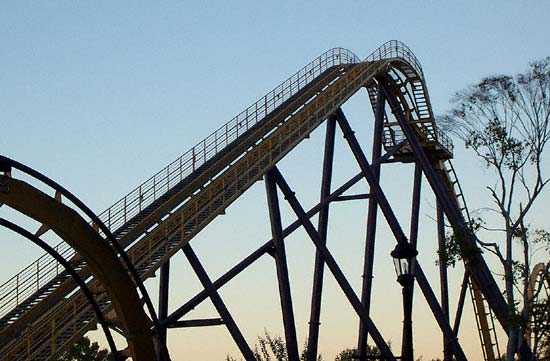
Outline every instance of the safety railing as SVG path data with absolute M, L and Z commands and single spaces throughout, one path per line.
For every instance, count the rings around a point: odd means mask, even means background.
M 418 129 L 418 133 L 423 135 L 423 140 L 428 143 L 435 144 L 439 145 L 441 148 L 452 156 L 453 155 L 454 145 L 450 137 L 449 137 L 438 127 L 434 124 L 432 129 Z M 406 139 L 405 135 L 400 127 L 385 127 L 383 135 L 383 144 L 385 148 L 390 148 L 398 144 Z
M 452 139 L 442 130 L 438 127 L 434 125 L 435 129 L 436 137 L 437 142 L 450 154 L 452 155 L 454 150 L 454 145 Z
M 359 58 L 349 50 L 342 48 L 332 48 L 305 66 L 296 73 L 218 129 L 181 156 L 137 187 L 99 215 L 99 217 L 110 230 L 114 231 L 120 227 L 213 157 L 224 148 L 303 88 L 323 72 L 334 66 L 360 62 Z M 44 255 L 12 278 L 0 286 L 0 318 L 37 290 L 57 274 L 59 266 L 49 255 Z M 74 253 L 68 244 L 63 242 L 56 246 L 59 252 L 70 258 Z
M 300 70 L 214 132 L 187 152 L 154 175 L 99 215 L 100 219 L 112 230 L 116 230 L 182 180 L 208 161 L 220 151 L 257 123 L 326 70 L 333 66 L 360 62 L 359 58 L 349 50 L 341 48 L 335 48 L 326 52 Z
M 23 301 L 64 270 L 63 267 L 48 254 L 45 254 L 39 258 L 13 277 L 0 286 L 0 318 L 17 306 Z M 63 242 L 54 247 L 54 248 L 60 255 L 67 259 L 74 255 L 74 250 L 67 244 Z
M 414 54 L 405 44 L 400 41 L 396 40 L 390 40 L 382 45 L 368 56 L 364 61 L 370 62 L 375 61 L 386 59 L 390 59 L 394 58 L 403 60 L 413 67 L 413 68 L 423 79 L 423 73 L 422 68 L 419 61 Z
M 279 154 L 284 147 L 293 148 L 289 141 L 309 133 L 316 126 L 311 123 L 312 118 L 321 123 L 322 117 L 331 113 L 319 104 L 330 104 L 352 94 L 354 87 L 359 87 L 356 82 L 350 81 L 339 85 L 338 90 L 328 89 L 320 94 L 316 94 L 317 98 L 310 101 L 304 106 L 302 116 L 292 116 L 279 129 L 279 134 L 259 143 L 258 147 L 252 150 L 251 163 L 248 159 L 237 161 L 231 171 L 222 178 L 214 179 L 212 185 L 183 204 L 179 211 L 174 214 L 159 226 L 160 230 L 155 230 L 128 249 L 128 255 L 143 279 L 152 275 L 163 257 L 177 249 L 181 241 L 189 237 L 207 224 L 211 215 L 219 212 L 235 194 L 239 194 L 251 184 L 261 172 L 259 167 L 267 167 L 268 160 L 272 159 L 274 153 Z M 63 323 L 63 327 L 55 320 L 58 314 L 69 313 L 73 308 L 72 298 L 58 310 L 42 320 L 32 330 L 38 337 L 28 341 L 32 345 L 48 342 L 47 338 L 43 339 L 41 335 L 49 335 L 49 330 L 56 326 L 57 334 L 64 333 L 66 328 L 73 333 L 83 332 L 84 328 L 74 329 L 72 323 Z M 351 74 L 355 74 L 352 79 L 364 79 L 365 70 L 356 73 L 354 68 L 344 76 Z M 165 234 L 173 234 L 174 238 L 166 239 Z M 21 345 L 14 345 L 14 347 L 25 348 L 23 341 Z M 10 355 L 3 353 L 0 357 Z M 77 292 L 74 297 L 81 296 Z M 243 170 L 245 163 L 248 168 Z M 354 84 L 350 88 L 347 84 Z M 8 349 L 4 352 L 13 352 Z
M 111 231 L 115 231 L 201 166 L 274 110 L 306 86 L 318 76 L 331 67 L 346 64 L 354 64 L 362 61 L 352 52 L 343 48 L 333 48 L 324 53 L 301 69 L 232 119 L 223 125 L 202 141 L 137 187 L 98 216 Z M 0 318 L 59 273 L 59 266 L 50 256 L 45 255 L 18 274 L 0 286 Z M 401 59 L 409 63 L 418 73 L 422 74 L 420 63 L 409 48 L 400 41 L 394 40 L 385 43 L 365 58 L 366 63 L 387 59 Z M 68 260 L 75 252 L 64 242 L 57 246 Z
M 344 64 L 352 64 L 360 62 L 359 58 L 349 50 L 342 48 L 333 48 L 323 54 L 300 70 L 221 127 L 180 157 L 136 188 L 98 216 L 110 229 L 115 230 L 132 218 L 191 173 L 204 164 L 220 151 L 261 120 L 322 73 L 331 67 Z M 386 59 L 396 58 L 405 60 L 421 75 L 422 70 L 418 60 L 407 46 L 399 41 L 393 40 L 385 43 L 367 57 L 364 61 L 371 62 Z

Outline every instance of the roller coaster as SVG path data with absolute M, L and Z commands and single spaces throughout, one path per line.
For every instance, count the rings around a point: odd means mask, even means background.
M 16 210 L 43 224 L 37 232 L 31 232 L 1 216 L 0 224 L 43 248 L 47 253 L 0 286 L 0 360 L 54 360 L 84 334 L 100 326 L 105 334 L 114 358 L 144 361 L 172 359 L 165 342 L 169 328 L 225 325 L 245 360 L 255 360 L 253 351 L 218 291 L 264 255 L 271 255 L 275 260 L 288 360 L 300 360 L 284 238 L 302 226 L 316 248 L 312 293 L 307 360 L 317 360 L 324 269 L 330 271 L 360 320 L 356 358 L 366 360 L 366 341 L 369 336 L 380 351 L 382 360 L 411 359 L 394 353 L 370 316 L 377 221 L 381 211 L 398 245 L 417 248 L 421 183 L 424 177 L 437 200 L 438 248 L 445 248 L 445 223 L 449 223 L 460 242 L 464 264 L 464 274 L 452 323 L 445 261 L 440 258 L 440 296 L 436 295 L 419 262 L 414 266 L 414 278 L 441 331 L 444 347 L 444 360 L 467 360 L 457 336 L 466 298 L 471 295 L 485 360 L 496 360 L 500 357 L 495 332 L 497 325 L 507 331 L 510 326 L 505 300 L 477 245 L 469 226 L 470 217 L 462 190 L 452 163 L 453 145 L 449 138 L 437 128 L 422 69 L 415 55 L 400 41 L 388 41 L 362 61 L 349 50 L 338 47 L 325 52 L 103 212 L 97 215 L 65 188 L 36 170 L 8 157 L 0 157 L 0 207 Z M 272 235 L 270 239 L 217 279 L 211 279 L 189 242 L 254 184 L 261 180 L 265 181 Z M 369 199 L 361 295 L 356 293 L 327 246 L 327 231 L 331 202 Z M 322 124 L 327 124 L 319 204 L 307 210 L 303 207 L 278 167 L 278 162 Z M 410 229 L 407 236 L 380 184 L 380 168 L 387 163 L 412 163 L 414 167 Z M 184 253 L 204 289 L 174 311 L 168 314 L 170 258 L 180 251 Z M 369 161 L 341 107 L 351 96 L 366 90 L 374 115 L 373 146 Z M 338 188 L 332 186 L 335 139 L 338 127 L 360 168 L 360 172 Z M 204 319 L 181 319 L 205 299 L 211 299 L 220 318 Z M 159 271 L 159 308 L 154 307 L 143 282 Z M 284 229 L 281 219 L 279 197 L 282 193 L 297 219 Z M 64 240 L 53 248 L 40 237 L 50 229 Z M 370 187 L 367 194 L 344 194 L 362 180 Z M 119 333 L 128 342 L 125 349 L 117 350 L 111 331 Z M 526 347 L 519 351 L 528 356 L 531 351 Z M 310 219 L 318 215 L 317 227 Z

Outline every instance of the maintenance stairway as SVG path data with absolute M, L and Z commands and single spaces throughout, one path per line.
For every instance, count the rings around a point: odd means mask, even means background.
M 423 84 L 421 68 L 413 54 L 400 42 L 392 41 L 385 44 L 361 62 L 351 51 L 340 48 L 331 49 L 313 61 L 176 160 L 103 212 L 100 218 L 126 250 L 142 280 L 152 277 L 155 271 L 257 181 L 274 165 L 332 114 L 350 97 L 363 87 L 367 88 L 372 103 L 376 98 L 375 76 L 383 73 L 389 63 L 398 70 L 393 77 L 400 97 L 414 105 L 415 114 L 407 114 L 424 148 L 439 152 L 441 158 L 452 158 L 452 144 L 435 127 L 427 93 Z M 86 332 L 96 327 L 96 318 L 90 305 L 71 278 L 49 257 L 43 256 L 0 287 L 0 360 L 45 360 L 54 358 Z M 55 249 L 72 263 L 92 290 L 104 314 L 116 326 L 110 302 L 105 292 L 93 278 L 84 261 L 66 244 L 62 243 Z M 384 144 L 389 149 L 404 139 L 397 124 L 386 122 Z M 407 147 L 401 150 L 403 158 L 407 156 Z

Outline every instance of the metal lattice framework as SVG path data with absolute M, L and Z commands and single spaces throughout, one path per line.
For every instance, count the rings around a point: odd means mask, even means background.
M 360 319 L 357 358 L 363 359 L 368 334 L 382 352 L 381 358 L 393 361 L 395 357 L 370 316 L 377 219 L 379 210 L 389 225 L 397 243 L 416 247 L 422 177 L 426 178 L 437 199 L 438 238 L 440 250 L 444 247 L 445 217 L 463 243 L 465 272 L 453 325 L 450 316 L 446 262 L 440 262 L 440 298 L 436 296 L 420 265 L 416 265 L 414 277 L 441 330 L 445 346 L 444 359 L 466 360 L 457 336 L 468 285 L 472 285 L 477 319 L 481 334 L 486 333 L 493 314 L 503 328 L 507 329 L 507 307 L 500 291 L 480 253 L 468 226 L 469 217 L 462 191 L 450 160 L 453 155 L 452 142 L 436 127 L 421 66 L 412 52 L 401 42 L 390 40 L 362 61 L 350 51 L 340 48 L 331 49 L 307 65 L 212 134 L 96 217 L 90 216 L 88 229 L 95 229 L 98 250 L 107 244 L 122 267 L 129 267 L 134 280 L 126 280 L 126 285 L 137 286 L 146 304 L 150 306 L 149 298 L 141 283 L 160 270 L 159 312 L 148 309 L 152 320 L 146 333 L 155 346 L 157 360 L 170 359 L 162 347 L 169 328 L 225 324 L 246 360 L 254 360 L 254 355 L 218 291 L 224 285 L 265 254 L 272 254 L 275 260 L 289 360 L 299 360 L 284 238 L 302 226 L 316 248 L 308 346 L 310 360 L 316 360 L 324 268 L 330 271 Z M 86 332 L 96 327 L 98 317 L 83 291 L 79 291 L 70 273 L 49 256 L 43 256 L 0 287 L 0 360 L 40 360 L 53 359 Z M 256 182 L 263 179 L 265 183 L 273 237 L 215 281 L 211 279 L 188 242 Z M 356 294 L 326 245 L 330 202 L 354 199 L 369 199 L 362 294 Z M 86 281 L 104 318 L 128 339 L 129 349 L 117 353 L 120 358 L 146 359 L 148 350 L 132 347 L 133 330 L 128 323 L 128 311 L 119 306 L 129 300 L 116 292 L 117 282 L 110 282 L 99 270 L 107 261 L 88 253 L 73 240 L 60 243 L 53 250 L 72 266 L 72 271 Z M 276 164 L 322 123 L 327 124 L 320 203 L 305 211 Z M 414 189 L 411 204 L 411 228 L 406 235 L 383 191 L 380 181 L 380 167 L 387 162 L 415 162 Z M 169 315 L 167 309 L 170 258 L 182 249 L 204 289 Z M 367 90 L 374 113 L 373 155 L 369 162 L 341 108 L 348 99 L 363 88 Z M 335 189 L 331 186 L 335 134 L 339 127 L 362 172 Z M 14 185 L 20 184 L 33 193 L 33 187 L 17 179 L 20 163 L 1 157 L 0 205 L 21 209 L 18 202 L 25 203 L 25 194 L 17 196 Z M 221 318 L 195 320 L 180 320 L 191 310 L 207 298 L 211 299 Z M 283 229 L 279 206 L 281 192 L 298 219 Z M 361 195 L 343 194 L 362 179 L 368 183 L 370 193 Z M 482 341 L 485 357 L 490 360 L 495 338 L 489 331 Z M 23 211 L 45 225 L 39 233 L 55 226 L 37 215 L 31 204 Z M 53 214 L 62 209 L 50 196 Z M 317 214 L 319 224 L 315 227 L 309 219 Z M 413 355 L 404 345 L 403 355 Z

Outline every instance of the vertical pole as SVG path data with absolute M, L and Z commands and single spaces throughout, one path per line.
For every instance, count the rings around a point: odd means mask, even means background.
M 279 204 L 276 185 L 270 172 L 265 175 L 265 181 L 268 204 L 274 247 L 279 291 L 283 320 L 288 358 L 291 360 L 299 360 L 299 356 L 295 324 L 292 301 L 290 285 L 286 256 Z
M 160 267 L 159 293 L 159 308 L 158 316 L 161 323 L 167 318 L 168 314 L 169 285 L 170 264 L 170 260 L 169 260 Z M 167 328 L 163 325 L 159 331 L 159 335 L 162 341 L 166 342 L 167 336 Z
M 378 204 L 375 197 L 370 197 L 368 209 L 365 247 L 364 258 L 362 287 L 361 300 L 366 312 L 370 314 L 371 293 L 372 287 L 374 260 L 375 240 L 378 208 Z M 385 99 L 383 90 L 379 85 L 377 95 L 372 152 L 372 158 L 371 163 L 375 163 L 381 156 L 382 146 L 383 126 L 385 110 Z M 360 320 L 358 338 L 357 355 L 361 358 L 366 357 L 367 333 L 364 323 Z M 372 167 L 375 180 L 379 183 L 380 177 L 380 164 Z
M 400 124 L 411 147 L 415 156 L 416 162 L 421 165 L 425 175 L 436 196 L 440 202 L 443 209 L 449 221 L 453 226 L 456 232 L 463 236 L 463 241 L 466 245 L 476 247 L 475 241 L 461 213 L 442 183 L 439 176 L 435 172 L 419 142 L 412 127 L 408 122 L 403 113 L 400 103 L 394 95 L 388 79 L 382 79 L 385 93 L 393 113 Z M 481 288 L 489 304 L 494 311 L 502 326 L 507 330 L 509 329 L 509 323 L 507 318 L 508 312 L 508 308 L 505 300 L 495 280 L 483 258 L 478 254 L 474 254 L 467 260 L 471 275 Z M 473 261 L 477 265 L 474 267 L 469 266 Z
M 444 213 L 439 201 L 437 201 L 436 209 L 437 215 L 437 226 L 439 257 L 439 262 L 438 260 L 440 279 L 441 301 L 442 308 L 446 318 L 449 322 L 449 299 L 448 288 L 447 265 L 447 254 L 445 242 L 445 234 Z M 444 336 L 443 343 L 444 361 L 451 361 L 451 355 L 447 345 L 448 341 Z
M 318 231 L 321 242 L 326 245 L 327 237 L 329 206 L 330 203 L 325 200 L 330 195 L 333 164 L 335 135 L 336 119 L 334 116 L 330 116 L 327 122 L 322 179 L 320 200 L 321 206 L 318 222 Z M 309 324 L 308 349 L 308 360 L 313 361 L 317 360 L 318 341 L 319 333 L 322 291 L 324 271 L 324 264 L 322 256 L 319 251 L 316 251 L 312 294 L 310 319 Z
M 231 315 L 210 279 L 204 268 L 191 247 L 189 243 L 182 248 L 182 249 L 202 285 L 208 293 L 211 300 L 241 352 L 246 361 L 255 361 L 255 357 Z
M 413 361 L 414 348 L 412 326 L 412 317 L 414 293 L 414 279 L 404 284 L 402 289 L 403 297 L 404 319 L 402 339 L 402 355 L 405 360 Z M 411 212 L 410 236 L 410 243 L 415 250 L 417 248 L 418 236 L 421 191 L 422 171 L 421 166 L 415 165 L 414 173 L 413 192 Z
M 384 77 L 380 79 L 383 83 L 385 93 L 393 113 L 400 124 L 403 131 L 414 153 L 416 162 L 421 165 L 428 181 L 441 205 L 447 218 L 452 225 L 455 232 L 458 236 L 462 238 L 462 244 L 475 250 L 478 249 L 474 236 L 468 226 L 457 204 L 453 201 L 452 197 L 441 181 L 440 177 L 436 173 L 434 169 L 416 137 L 414 130 L 405 117 L 400 103 L 393 93 L 389 79 Z M 466 258 L 466 264 L 469 269 L 471 280 L 477 285 L 504 329 L 508 332 L 512 326 L 509 319 L 508 307 L 501 291 L 480 252 L 473 252 Z M 519 348 L 520 358 L 524 359 L 528 359 L 532 358 L 532 352 L 529 347 Z
M 376 197 L 381 210 L 385 217 L 389 227 L 397 242 L 408 242 L 406 237 L 385 195 L 380 186 L 375 180 L 370 166 L 342 110 L 338 108 L 337 115 L 337 121 L 360 167 L 365 178 L 371 188 L 371 194 Z M 444 320 L 442 309 L 433 293 L 430 285 L 421 270 L 420 266 L 417 261 L 415 273 L 415 277 L 424 296 L 430 307 L 435 318 L 443 332 L 448 334 L 451 340 L 454 354 L 458 360 L 467 360 L 461 347 L 456 338 L 452 340 L 452 330 L 448 322 Z M 393 99 L 388 97 L 388 93 L 384 87 L 387 99 Z M 422 166 L 424 173 L 426 168 Z
M 403 298 L 403 303 L 404 319 L 403 324 L 402 347 L 402 360 L 407 361 L 414 361 L 413 352 L 413 343 L 412 320 L 413 292 L 414 284 L 414 278 L 411 277 L 410 281 L 403 284 L 402 292 Z

